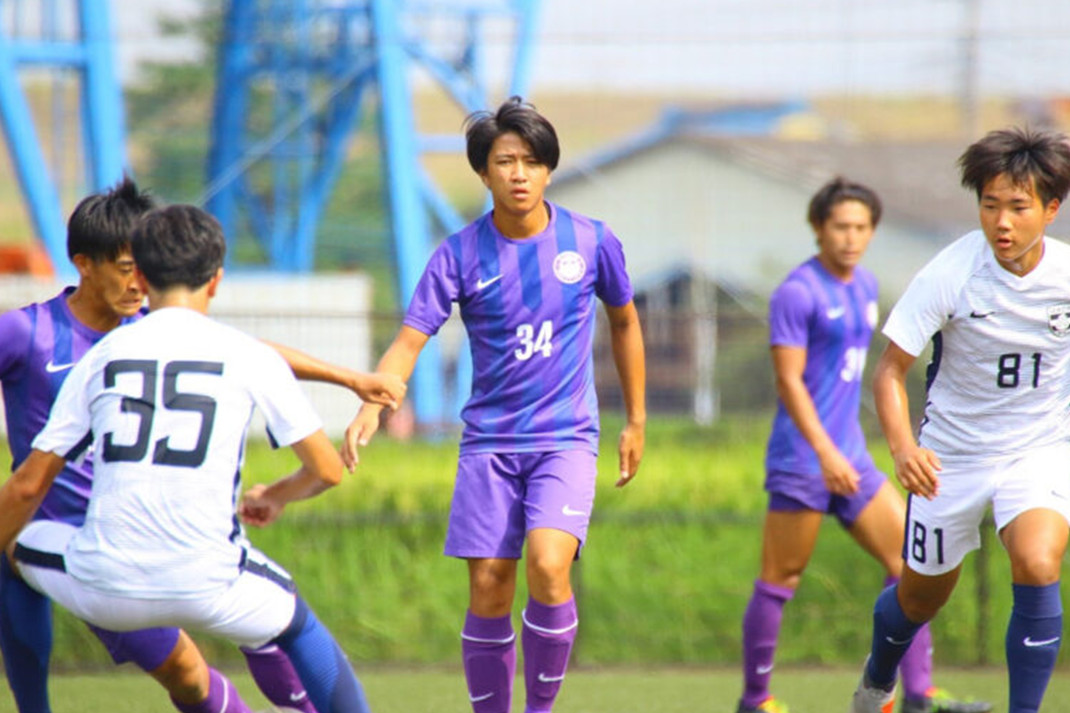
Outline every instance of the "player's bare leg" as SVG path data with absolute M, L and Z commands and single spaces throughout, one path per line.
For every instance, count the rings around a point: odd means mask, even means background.
M 543 713 L 551 710 L 565 676 L 578 625 L 576 606 L 570 583 L 570 572 L 579 544 L 578 539 L 572 534 L 552 528 L 537 528 L 528 532 L 526 570 L 529 598 L 523 613 L 523 634 L 524 668 L 527 698 L 525 713 Z
M 1020 514 L 1001 531 L 1000 535 L 1010 557 L 1014 595 L 1014 603 L 1005 641 L 1009 680 L 1009 713 L 1031 713 L 1039 709 L 1060 648 L 1062 633 L 1062 611 L 1059 580 L 1061 563 L 1070 531 L 1066 519 L 1054 510 L 1034 509 Z
M 475 713 L 508 713 L 511 705 L 512 686 L 515 673 L 516 659 L 515 634 L 511 620 L 511 610 L 516 587 L 517 560 L 496 558 L 467 559 L 470 591 L 469 606 L 462 635 L 462 654 L 470 701 Z
M 250 709 L 245 704 L 229 679 L 208 666 L 198 649 L 185 632 L 181 632 L 174 648 L 162 665 L 150 673 L 169 693 L 176 708 L 184 713 L 249 713 Z
M 769 688 L 784 605 L 792 598 L 815 547 L 823 517 L 822 513 L 812 510 L 782 511 L 769 510 L 766 515 L 763 531 L 763 543 L 760 572 L 743 618 L 743 669 L 744 689 L 737 710 L 742 713 L 757 711 L 776 711 L 780 705 L 772 698 Z

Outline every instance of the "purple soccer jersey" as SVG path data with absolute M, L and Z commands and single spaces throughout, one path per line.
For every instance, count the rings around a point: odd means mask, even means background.
M 57 296 L 43 303 L 34 303 L 0 315 L 0 371 L 9 444 L 15 469 L 30 453 L 33 439 L 44 426 L 55 398 L 70 369 L 105 334 L 85 326 L 70 312 L 66 299 L 76 288 L 68 287 Z M 57 520 L 79 526 L 84 520 L 92 483 L 92 467 L 88 458 L 67 465 L 58 476 L 35 515 L 35 519 Z
M 543 233 L 521 240 L 509 240 L 498 231 L 489 212 L 443 242 L 432 256 L 411 300 L 404 324 L 428 335 L 434 335 L 450 315 L 452 303 L 457 302 L 467 330 L 473 362 L 472 392 L 461 414 L 465 427 L 460 448 L 462 453 L 485 452 L 507 453 L 585 449 L 597 453 L 598 410 L 594 386 L 592 349 L 595 323 L 595 296 L 610 306 L 625 306 L 633 297 L 620 242 L 604 224 L 549 203 L 550 221 Z
M 845 283 L 833 276 L 813 257 L 792 271 L 774 293 L 770 302 L 770 345 L 805 348 L 806 354 L 803 381 L 813 401 L 821 423 L 840 451 L 858 471 L 875 469 L 858 420 L 862 375 L 872 334 L 877 322 L 877 281 L 872 273 L 860 267 L 855 269 L 852 281 Z M 766 471 L 819 476 L 820 468 L 815 452 L 795 425 L 779 399 L 767 450 Z

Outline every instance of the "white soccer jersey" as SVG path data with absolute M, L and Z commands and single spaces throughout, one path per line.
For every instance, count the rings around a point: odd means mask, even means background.
M 189 309 L 169 308 L 152 312 L 138 323 L 113 331 L 85 355 L 72 370 L 59 393 L 48 422 L 33 443 L 34 448 L 67 456 L 92 443 L 95 475 L 85 524 L 74 537 L 65 556 L 70 575 L 101 591 L 137 598 L 169 598 L 200 595 L 232 582 L 239 574 L 242 532 L 235 512 L 245 436 L 254 407 L 259 408 L 276 443 L 287 446 L 317 431 L 322 425 L 283 359 L 275 351 L 251 337 Z
M 934 352 L 928 373 L 929 391 L 918 442 L 942 456 L 994 457 L 1070 439 L 1070 245 L 1044 237 L 1044 253 L 1036 268 L 1021 278 L 999 266 L 981 231 L 973 231 L 944 249 L 918 273 L 888 317 L 883 333 L 905 351 L 917 357 L 931 338 Z

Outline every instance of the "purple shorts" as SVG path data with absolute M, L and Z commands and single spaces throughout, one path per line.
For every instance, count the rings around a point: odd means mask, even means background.
M 103 644 L 116 664 L 133 662 L 146 672 L 150 672 L 160 667 L 173 651 L 179 637 L 179 628 L 155 628 L 126 632 L 115 632 L 88 625 L 93 632 Z
M 886 480 L 885 475 L 872 467 L 859 471 L 860 479 L 858 492 L 849 496 L 835 495 L 827 489 L 821 474 L 801 474 L 782 471 L 767 471 L 765 488 L 769 493 L 769 510 L 784 512 L 808 510 L 835 515 L 844 528 L 850 528 L 863 510 L 874 497 Z
M 462 558 L 498 558 L 517 559 L 521 557 L 527 532 L 537 528 L 552 528 L 574 535 L 579 541 L 576 558 L 585 541 L 595 494 L 596 454 L 583 450 L 528 453 L 482 453 L 460 454 L 444 551 L 446 555 Z

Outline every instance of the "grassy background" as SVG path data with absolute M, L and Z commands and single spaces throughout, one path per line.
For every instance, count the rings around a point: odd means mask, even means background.
M 763 417 L 723 422 L 709 429 L 663 419 L 650 425 L 646 457 L 639 477 L 627 489 L 614 489 L 616 424 L 606 424 L 596 509 L 585 554 L 574 570 L 582 623 L 574 657 L 580 665 L 629 664 L 733 665 L 739 658 L 741 617 L 758 569 L 761 519 L 765 503 L 762 463 L 768 420 Z M 358 472 L 325 496 L 293 505 L 273 527 L 250 532 L 251 540 L 294 574 L 302 593 L 357 663 L 453 664 L 468 591 L 464 564 L 441 554 L 456 456 L 455 441 L 401 443 L 381 437 L 364 451 Z M 871 606 L 883 578 L 881 570 L 832 522 L 827 522 L 801 588 L 787 609 L 778 657 L 781 664 L 854 664 L 867 650 Z M 990 541 L 988 562 L 971 557 L 953 599 L 934 625 L 937 662 L 958 665 L 1002 661 L 1002 637 L 1010 606 L 1006 558 Z M 63 670 L 107 663 L 106 655 L 81 625 L 64 615 L 57 617 L 55 662 Z M 246 483 L 273 479 L 296 466 L 292 454 L 253 443 L 248 451 Z M 211 661 L 240 666 L 240 654 L 226 642 L 198 637 Z M 988 605 L 979 605 L 978 585 L 992 588 Z M 888 466 L 882 444 L 873 440 L 880 466 Z M 521 585 L 516 608 L 527 598 Z
M 734 711 L 740 691 L 739 671 L 734 668 L 643 667 L 605 669 L 573 668 L 564 685 L 554 713 L 682 713 Z M 460 670 L 424 667 L 417 669 L 370 669 L 358 671 L 372 709 L 378 713 L 438 713 L 470 710 Z M 160 688 L 145 675 L 115 675 L 56 676 L 51 684 L 54 709 L 90 713 L 166 713 L 172 710 Z M 796 667 L 776 672 L 775 693 L 790 705 L 792 713 L 826 713 L 845 710 L 858 677 L 859 666 L 830 668 Z M 996 702 L 995 713 L 1006 712 L 1005 677 L 1001 669 L 948 669 L 940 672 L 940 684 L 965 697 Z M 1045 713 L 1070 713 L 1070 678 L 1055 676 L 1050 685 L 1044 709 Z M 237 671 L 230 672 L 243 696 L 256 711 L 267 707 L 248 675 Z M 523 683 L 518 679 L 514 692 L 513 713 L 523 711 Z

